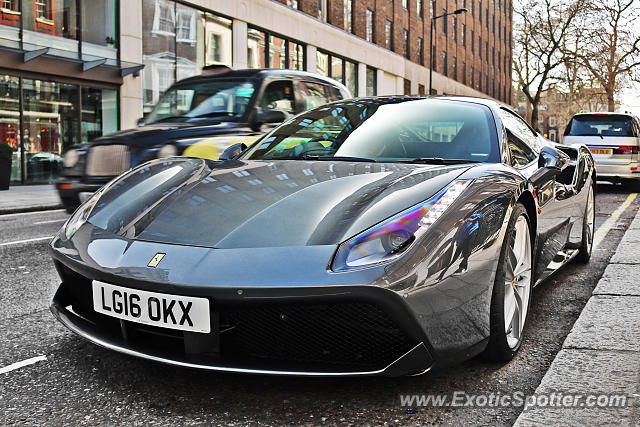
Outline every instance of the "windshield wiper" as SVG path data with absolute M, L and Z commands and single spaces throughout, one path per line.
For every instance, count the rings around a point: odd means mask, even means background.
M 153 123 L 157 123 L 167 121 L 169 121 L 177 119 L 182 119 L 189 118 L 183 115 L 170 115 L 172 116 L 167 116 L 154 121 L 149 123 L 149 124 Z
M 189 118 L 203 118 L 207 117 L 226 116 L 235 116 L 237 115 L 231 112 L 208 112 L 210 113 L 205 113 L 194 116 L 186 116 Z
M 331 161 L 342 161 L 365 162 L 370 162 L 375 163 L 376 161 L 374 159 L 358 157 L 344 156 L 329 156 L 307 155 L 302 155 L 299 159 L 306 160 Z
M 432 164 L 449 165 L 470 163 L 482 163 L 476 160 L 460 159 L 439 158 L 433 157 L 426 157 L 424 158 L 418 158 L 407 160 L 400 160 L 395 162 L 404 163 Z

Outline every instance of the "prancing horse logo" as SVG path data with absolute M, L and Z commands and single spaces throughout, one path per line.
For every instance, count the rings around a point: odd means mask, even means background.
M 152 267 L 155 268 L 159 264 L 166 254 L 164 253 L 157 253 L 151 260 L 148 264 L 148 267 Z

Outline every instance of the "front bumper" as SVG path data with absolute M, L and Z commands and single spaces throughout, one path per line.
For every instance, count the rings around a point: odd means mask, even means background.
M 130 355 L 178 366 L 231 372 L 286 375 L 323 376 L 414 375 L 429 371 L 434 364 L 433 351 L 406 303 L 395 292 L 371 286 L 354 286 L 299 288 L 253 288 L 239 294 L 235 288 L 210 288 L 200 294 L 210 298 L 212 329 L 210 334 L 192 333 L 153 327 L 117 319 L 97 313 L 92 309 L 91 280 L 71 270 L 57 261 L 56 266 L 64 279 L 54 298 L 50 310 L 71 331 L 103 347 Z M 164 290 L 177 295 L 185 292 L 176 285 Z

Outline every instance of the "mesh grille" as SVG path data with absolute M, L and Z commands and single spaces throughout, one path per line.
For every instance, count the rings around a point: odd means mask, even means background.
M 129 169 L 130 163 L 130 155 L 128 147 L 124 145 L 99 145 L 91 148 L 88 155 L 86 174 L 90 176 L 116 176 Z
M 278 361 L 289 361 L 317 365 L 347 366 L 371 369 L 383 368 L 409 350 L 415 345 L 392 321 L 382 310 L 373 305 L 362 303 L 341 303 L 321 305 L 277 305 L 220 313 L 221 330 L 229 326 L 229 332 L 222 334 L 221 351 L 233 351 L 243 355 Z

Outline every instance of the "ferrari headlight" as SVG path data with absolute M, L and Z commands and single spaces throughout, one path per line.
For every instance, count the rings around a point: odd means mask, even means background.
M 388 219 L 340 244 L 332 265 L 332 271 L 342 271 L 366 267 L 395 259 L 426 231 L 459 196 L 468 186 L 472 182 L 469 180 L 458 180 L 450 184 L 431 198 Z
M 162 158 L 176 156 L 178 152 L 178 151 L 175 145 L 171 144 L 166 144 L 159 149 L 157 156 L 158 158 Z
M 76 165 L 80 157 L 78 151 L 75 149 L 70 149 L 64 154 L 63 159 L 63 164 L 65 168 L 71 168 Z
M 80 206 L 66 222 L 63 227 L 66 238 L 70 239 L 76 232 L 87 220 L 93 209 L 97 203 L 106 186 L 92 195 L 87 201 Z

